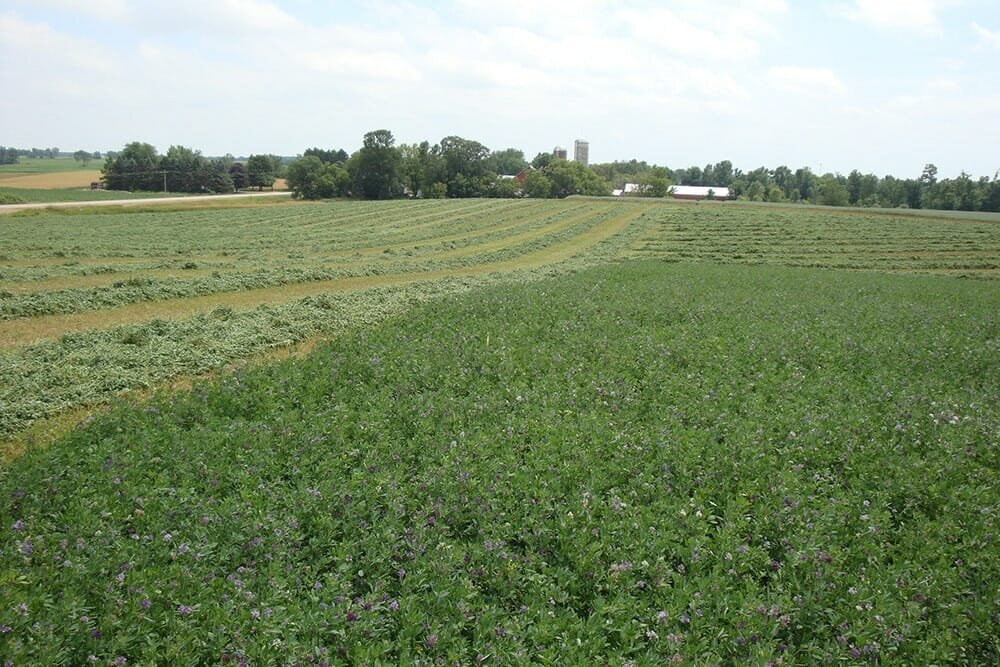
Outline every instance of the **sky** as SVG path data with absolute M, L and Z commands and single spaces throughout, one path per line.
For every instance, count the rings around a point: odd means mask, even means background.
M 629 0 L 452 0 L 444 2 L 277 0 L 0 0 L 0 145 L 116 151 L 132 140 L 151 143 L 162 153 L 173 144 L 196 148 L 206 155 L 300 154 L 308 147 L 358 149 L 366 131 L 388 128 L 399 143 L 436 142 L 449 134 L 476 140 L 492 149 L 521 148 L 529 158 L 583 138 L 590 143 L 590 162 L 637 159 L 675 169 L 727 160 L 746 171 L 762 166 L 917 177 L 928 162 L 937 165 L 940 177 L 994 175 L 1000 167 L 1000 0 Z

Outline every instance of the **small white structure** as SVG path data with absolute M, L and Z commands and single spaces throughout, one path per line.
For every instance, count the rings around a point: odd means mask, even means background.
M 716 186 L 691 186 L 675 185 L 670 188 L 670 195 L 675 199 L 698 200 L 712 199 L 719 200 L 727 200 L 733 198 L 728 187 Z

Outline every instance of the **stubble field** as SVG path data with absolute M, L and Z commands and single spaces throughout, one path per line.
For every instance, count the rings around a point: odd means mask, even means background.
M 0 473 L 0 617 L 0 653 L 25 662 L 206 662 L 313 664 L 827 663 L 988 664 L 1000 655 L 993 628 L 1000 620 L 1000 564 L 995 543 L 998 515 L 1000 222 L 735 206 L 570 200 L 289 203 L 227 208 L 22 214 L 0 218 L 0 348 L 3 430 L 12 460 Z M 108 401 L 126 391 L 132 399 L 49 446 L 37 424 Z M 330 339 L 301 358 L 244 367 L 176 394 L 134 394 Z

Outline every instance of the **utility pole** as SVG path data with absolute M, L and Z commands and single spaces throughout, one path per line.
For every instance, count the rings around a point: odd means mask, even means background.
M 163 189 L 164 193 L 167 193 L 167 172 L 168 171 L 164 170 L 162 171 L 163 177 Z

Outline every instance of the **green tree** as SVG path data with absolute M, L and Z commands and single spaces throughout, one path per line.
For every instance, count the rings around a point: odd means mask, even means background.
M 395 140 L 390 130 L 382 129 L 366 133 L 363 140 L 363 147 L 348 161 L 348 170 L 351 175 L 354 194 L 368 199 L 389 199 L 400 196 L 403 190 L 400 172 L 402 159 L 400 152 L 395 146 Z
M 209 174 L 208 161 L 201 155 L 200 151 L 181 146 L 171 146 L 160 161 L 160 170 L 166 172 L 166 189 L 172 192 L 184 192 L 193 193 L 208 189 Z
M 242 162 L 235 162 L 229 167 L 228 171 L 232 181 L 235 190 L 241 190 L 249 186 L 249 178 L 246 167 Z
M 257 187 L 260 191 L 265 187 L 272 187 L 277 177 L 277 171 L 274 157 L 269 155 L 252 155 L 247 160 L 246 167 L 249 187 Z
M 845 179 L 832 174 L 825 174 L 820 179 L 818 189 L 818 198 L 817 203 L 828 206 L 847 206 L 849 202 L 849 194 Z
M 448 186 L 449 197 L 475 197 L 485 195 L 494 179 L 487 176 L 489 169 L 487 159 L 490 155 L 489 149 L 479 142 L 456 136 L 447 136 L 439 142 L 439 154 L 444 161 L 445 171 L 445 181 Z
M 327 164 L 315 155 L 309 155 L 296 160 L 289 165 L 287 172 L 287 182 L 293 193 L 293 198 L 316 199 L 338 197 L 347 195 L 350 188 L 350 178 L 346 170 L 338 164 Z
M 148 143 L 131 142 L 120 152 L 108 157 L 102 170 L 102 179 L 105 189 L 113 190 L 144 191 L 154 191 L 163 189 L 163 181 L 159 156 L 155 148 Z
M 669 193 L 671 182 L 666 168 L 662 167 L 653 167 L 638 177 L 639 195 L 647 197 L 666 197 Z
M 88 165 L 92 158 L 92 155 L 89 151 L 79 150 L 73 153 L 73 157 L 76 162 L 81 162 L 84 167 Z
M 494 151 L 489 157 L 488 166 L 488 170 L 499 175 L 516 175 L 528 167 L 528 163 L 525 159 L 523 151 L 513 148 L 509 148 L 501 151 Z
M 607 182 L 592 171 L 578 162 L 565 160 L 554 160 L 544 171 L 545 175 L 553 185 L 550 196 L 564 197 L 576 194 L 582 195 L 603 196 L 610 195 L 610 187 Z
M 531 167 L 537 170 L 545 168 L 555 160 L 554 156 L 550 153 L 545 153 L 539 152 L 533 159 L 530 164 Z
M 552 183 L 542 170 L 537 169 L 533 169 L 526 174 L 523 189 L 527 196 L 533 198 L 548 198 L 552 196 Z
M 204 189 L 214 193 L 232 193 L 235 189 L 233 180 L 229 172 L 227 161 L 223 159 L 210 161 L 204 170 L 205 176 L 203 183 Z
M 861 198 L 862 174 L 856 169 L 850 172 L 848 176 L 846 185 L 848 192 L 848 203 L 853 206 L 858 204 Z
M 342 149 L 333 150 L 333 149 L 328 150 L 317 148 L 309 148 L 304 151 L 303 157 L 314 156 L 318 157 L 324 164 L 345 164 L 349 158 L 348 153 Z
M 509 177 L 506 178 L 498 177 L 489 192 L 489 196 L 499 198 L 516 198 L 522 196 L 522 189 L 521 185 L 515 178 Z
M 442 182 L 435 182 L 429 187 L 427 197 L 433 199 L 443 199 L 447 197 L 447 185 Z

